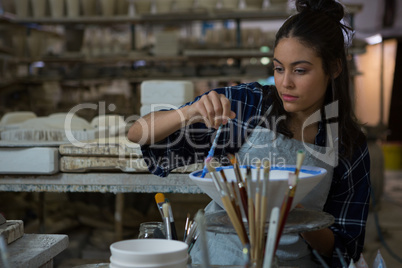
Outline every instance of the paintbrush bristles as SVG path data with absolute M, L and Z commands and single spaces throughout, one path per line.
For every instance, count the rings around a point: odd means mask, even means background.
M 291 187 L 295 187 L 297 183 L 297 175 L 295 173 L 291 173 L 290 171 L 288 178 L 288 185 Z
M 295 172 L 297 176 L 298 176 L 303 162 L 305 157 L 305 152 L 301 150 L 300 149 L 297 153 L 297 154 L 296 171 L 297 172 Z
M 163 211 L 164 215 L 164 217 L 170 218 L 169 217 L 169 205 L 168 203 L 164 203 L 162 206 Z
M 257 187 L 259 187 L 259 185 L 261 174 L 261 161 L 259 159 L 256 161 L 257 177 Z
M 242 176 L 240 170 L 239 165 L 235 156 L 231 154 L 228 154 L 228 157 L 230 161 L 233 166 L 234 171 L 237 183 L 243 182 Z
M 172 231 L 169 218 L 170 216 L 169 212 L 170 210 L 170 204 L 168 203 L 164 203 L 162 206 L 164 216 L 164 220 L 166 231 L 166 238 L 170 240 L 172 239 Z
M 266 174 L 270 172 L 270 167 L 271 169 L 270 162 L 269 160 L 265 160 L 263 163 L 264 174 Z

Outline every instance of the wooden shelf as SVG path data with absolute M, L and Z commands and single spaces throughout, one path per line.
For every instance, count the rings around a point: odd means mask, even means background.
M 204 192 L 189 178 L 189 174 L 175 173 L 171 173 L 168 177 L 163 178 L 147 173 L 59 173 L 52 175 L 0 175 L 0 191 L 13 192 L 104 192 L 120 193 L 131 192 L 154 193 L 158 192 L 169 193 L 186 193 L 199 194 Z
M 242 75 L 231 75 L 209 76 L 167 76 L 157 76 L 135 77 L 117 77 L 95 78 L 78 78 L 74 79 L 68 78 L 42 78 L 38 77 L 32 78 L 19 79 L 18 82 L 23 83 L 34 84 L 38 84 L 49 81 L 60 81 L 60 83 L 66 86 L 88 85 L 99 84 L 103 84 L 109 82 L 114 79 L 123 79 L 127 80 L 132 83 L 138 83 L 147 80 L 179 80 L 202 81 L 255 81 L 266 78 L 268 77 L 240 74 Z
M 196 9 L 180 12 L 172 12 L 164 14 L 146 14 L 131 16 L 124 15 L 107 17 L 103 16 L 82 16 L 74 18 L 65 17 L 57 18 L 48 17 L 38 18 L 20 18 L 9 15 L 0 17 L 0 22 L 28 23 L 47 24 L 130 24 L 153 23 L 181 23 L 185 21 L 225 20 L 275 20 L 286 19 L 295 12 L 287 10 L 285 6 L 281 5 L 273 5 L 266 9 L 256 10 L 244 9 L 246 10 L 217 9 L 213 10 Z M 363 4 L 346 4 L 346 8 L 349 13 L 353 14 L 361 11 Z
M 229 49 L 224 48 L 220 49 L 187 49 L 183 51 L 183 55 L 185 56 L 192 57 L 199 57 L 230 58 L 238 58 L 261 57 L 271 57 L 273 56 L 272 52 L 262 52 L 258 49 Z
M 118 55 L 114 56 L 110 56 L 88 57 L 83 56 L 85 55 L 71 57 L 67 56 L 58 56 L 50 57 L 46 56 L 38 58 L 18 58 L 16 62 L 23 63 L 30 63 L 38 61 L 42 61 L 46 63 L 78 63 L 99 64 L 104 63 L 127 62 L 132 62 L 141 60 L 148 61 L 185 61 L 189 58 L 185 56 L 174 55 L 170 56 L 153 56 L 145 54 L 141 55 L 129 56 L 131 55 L 122 56 Z
M 258 49 L 231 49 L 224 48 L 220 49 L 187 49 L 183 50 L 183 55 L 151 55 L 144 53 L 121 55 L 106 55 L 95 57 L 87 57 L 82 54 L 73 56 L 54 56 L 50 57 L 46 56 L 38 58 L 18 58 L 17 63 L 31 63 L 37 61 L 41 61 L 51 63 L 56 63 L 60 62 L 69 63 L 73 63 L 77 62 L 99 64 L 103 63 L 124 62 L 130 62 L 142 60 L 147 61 L 153 61 L 157 62 L 164 61 L 187 61 L 193 58 L 239 58 L 262 57 L 272 57 L 272 52 L 262 52 Z
M 266 20 L 285 19 L 291 14 L 284 9 L 272 8 L 272 9 L 260 11 L 231 11 L 227 10 L 206 12 L 208 11 L 181 12 L 161 14 L 150 14 L 131 16 L 113 16 L 109 17 L 99 16 L 83 16 L 75 18 L 71 18 L 65 17 L 56 19 L 51 17 L 35 18 L 16 18 L 10 21 L 17 23 L 57 24 L 132 24 L 172 22 L 177 23 L 181 23 L 185 21 L 223 20 L 234 20 L 238 19 L 245 20 L 260 20 L 258 19 Z

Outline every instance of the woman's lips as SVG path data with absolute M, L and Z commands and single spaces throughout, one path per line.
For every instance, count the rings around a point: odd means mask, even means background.
M 299 98 L 298 97 L 290 95 L 284 94 L 282 94 L 282 97 L 284 101 L 291 102 L 295 101 Z

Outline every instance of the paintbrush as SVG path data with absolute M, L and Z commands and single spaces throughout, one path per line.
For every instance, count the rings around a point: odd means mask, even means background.
M 263 246 L 265 234 L 265 225 L 267 217 L 268 197 L 269 178 L 270 172 L 270 163 L 267 159 L 263 164 L 264 169 L 262 185 L 262 191 L 261 196 L 262 194 L 261 205 L 261 211 L 260 224 L 259 226 L 260 232 L 259 232 L 261 236 L 259 239 L 260 244 L 259 245 L 257 258 L 261 258 L 263 254 Z
M 298 180 L 299 176 L 299 175 L 301 168 L 303 162 L 305 157 L 305 152 L 301 150 L 300 149 L 297 153 L 297 160 L 295 173 L 297 177 Z
M 217 145 L 217 142 L 223 127 L 223 125 L 220 125 L 218 129 L 215 137 L 213 141 L 213 143 L 210 149 L 206 159 L 205 158 L 205 163 L 202 174 L 201 173 L 201 178 L 204 178 L 208 170 L 206 166 L 207 159 L 209 161 L 214 155 L 215 150 Z
M 190 253 L 198 237 L 197 222 L 193 222 L 188 226 L 190 226 L 188 230 L 188 234 L 186 238 L 185 242 L 188 246 L 188 253 Z
M 265 249 L 265 253 L 263 265 L 263 268 L 270 268 L 272 264 L 273 258 L 274 260 L 275 246 L 278 228 L 278 222 L 279 218 L 280 210 L 278 207 L 274 207 L 271 212 L 270 217 L 269 228 L 267 236 L 266 244 Z
M 172 235 L 170 222 L 169 217 L 169 210 L 170 204 L 168 203 L 164 203 L 162 206 L 164 217 L 163 217 L 166 230 L 166 237 L 168 240 L 172 240 Z
M 247 220 L 248 218 L 248 198 L 246 188 L 243 182 L 243 180 L 241 176 L 239 165 L 238 166 L 237 159 L 232 154 L 228 154 L 228 157 L 233 166 L 234 171 L 236 179 L 242 206 L 244 210 Z
M 222 183 L 225 185 L 225 190 L 228 194 L 232 203 L 233 207 L 234 207 L 239 218 L 241 218 L 241 212 L 240 205 L 237 198 L 236 197 L 236 191 L 234 182 L 230 183 L 228 182 L 225 174 L 222 168 L 219 173 L 223 181 Z
M 183 241 L 185 241 L 187 236 L 187 234 L 189 227 L 190 215 L 188 212 L 187 214 L 184 230 Z
M 251 185 L 252 181 L 251 180 L 247 180 L 248 207 L 248 222 L 249 228 L 250 246 L 251 260 L 255 260 L 256 237 L 255 222 L 255 216 L 254 203 L 252 197 L 251 189 Z
M 216 175 L 215 168 L 210 165 L 210 161 L 206 161 L 208 170 L 211 175 L 216 187 L 220 194 L 222 202 L 230 219 L 235 230 L 239 237 L 242 244 L 245 245 L 249 243 L 248 238 L 241 218 L 239 219 L 235 209 L 232 204 L 229 197 L 228 193 L 224 191 L 224 189 L 220 186 L 219 181 L 219 180 Z
M 162 207 L 165 202 L 165 197 L 163 193 L 159 193 L 155 194 L 155 199 L 157 206 L 163 220 L 164 214 L 163 216 L 163 211 Z
M 172 239 L 177 240 L 178 240 L 177 232 L 176 230 L 174 218 L 172 210 L 172 208 L 168 199 L 166 198 L 165 197 L 163 193 L 157 193 L 155 196 L 155 200 L 157 204 L 158 209 L 161 215 L 161 216 L 163 220 L 165 216 L 163 210 L 163 204 L 168 203 L 169 203 L 169 218 L 170 226 L 172 233 Z
M 279 224 L 279 228 L 277 236 L 276 245 L 275 250 L 276 250 L 279 244 L 280 238 L 282 234 L 290 208 L 292 204 L 293 199 L 296 185 L 296 177 L 295 173 L 289 173 L 288 183 L 289 185 L 288 191 L 285 195 L 280 211 Z
M 260 191 L 261 185 L 261 161 L 258 159 L 256 163 L 256 169 L 257 175 L 256 173 L 257 181 L 256 179 L 255 202 L 255 239 L 256 237 L 255 246 L 255 258 L 258 259 L 258 254 L 261 235 L 260 228 L 261 208 L 261 195 Z
M 297 159 L 295 173 L 291 173 L 290 172 L 288 181 L 289 183 L 289 188 L 287 193 L 284 198 L 281 209 L 280 217 L 279 222 L 279 229 L 276 246 L 276 249 L 279 243 L 280 237 L 284 228 L 285 223 L 289 212 L 292 205 L 293 199 L 296 191 L 300 173 L 301 167 L 305 157 L 305 153 L 301 150 L 300 149 L 297 153 Z
M 229 154 L 227 155 L 230 162 L 233 166 L 234 171 L 235 175 L 235 176 L 237 183 L 239 183 L 243 182 L 242 176 L 240 170 L 240 168 L 238 162 L 236 158 L 233 154 Z
M 165 203 L 169 204 L 169 218 L 171 229 L 172 235 L 172 239 L 174 240 L 178 240 L 177 232 L 176 230 L 174 218 L 172 210 L 172 207 L 170 202 L 169 199 L 165 198 Z

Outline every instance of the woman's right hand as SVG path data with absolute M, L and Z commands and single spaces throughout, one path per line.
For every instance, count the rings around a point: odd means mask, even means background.
M 200 122 L 205 123 L 207 127 L 218 128 L 221 124 L 226 125 L 229 119 L 234 119 L 236 115 L 235 112 L 231 111 L 231 104 L 229 99 L 223 94 L 219 94 L 214 91 L 210 91 L 209 93 L 202 96 L 201 99 L 189 106 L 186 106 L 184 111 L 187 123 L 187 124 L 191 124 Z

